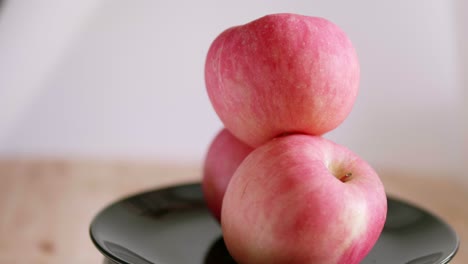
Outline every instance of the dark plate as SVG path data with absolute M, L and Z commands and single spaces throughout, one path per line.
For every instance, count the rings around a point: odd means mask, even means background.
M 199 184 L 188 184 L 156 190 L 136 195 L 117 202 L 106 208 L 97 215 L 91 224 L 90 231 L 91 238 L 98 249 L 109 259 L 108 263 L 145 264 L 153 263 L 162 264 L 235 263 L 229 255 L 222 240 L 220 226 L 210 214 L 205 205 L 201 189 Z M 367 264 L 375 263 L 384 264 L 404 263 L 409 264 L 437 264 L 448 263 L 457 251 L 459 243 L 458 237 L 451 227 L 438 218 L 423 210 L 404 202 L 388 198 L 388 216 L 383 232 L 374 248 L 362 263 Z

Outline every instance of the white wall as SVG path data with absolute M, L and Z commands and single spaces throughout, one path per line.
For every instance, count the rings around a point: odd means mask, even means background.
M 8 8 L 11 2 L 7 1 L 0 13 L 0 40 L 14 38 L 14 44 L 0 44 L 0 105 L 4 106 L 0 124 L 0 154 L 7 157 L 26 156 L 46 156 L 154 159 L 168 161 L 201 161 L 211 139 L 221 125 L 213 111 L 204 90 L 203 69 L 205 55 L 212 40 L 227 27 L 247 22 L 268 13 L 291 12 L 324 17 L 334 21 L 348 33 L 358 52 L 361 64 L 361 89 L 354 110 L 344 124 L 326 136 L 351 148 L 376 166 L 428 170 L 461 170 L 467 145 L 463 130 L 467 122 L 462 110 L 467 103 L 460 56 L 466 53 L 466 41 L 461 38 L 464 26 L 457 24 L 466 13 L 460 10 L 461 2 L 432 0 L 406 1 L 315 1 L 162 1 L 144 0 L 136 1 L 110 0 L 102 1 L 66 2 L 74 8 L 62 4 L 61 17 L 52 17 L 57 11 L 44 6 L 38 14 L 25 4 L 19 8 Z M 38 17 L 30 23 L 20 23 L 32 13 Z M 42 18 L 50 20 L 49 24 L 39 25 Z M 31 1 L 17 0 L 17 5 Z
M 78 34 L 80 29 L 93 13 L 99 1 L 85 0 L 78 2 L 57 0 L 33 1 L 20 0 L 16 1 L 1 1 L 0 10 L 0 102 L 2 111 L 0 111 L 0 151 L 7 145 L 2 140 L 8 137 L 19 124 L 20 119 L 25 115 L 28 107 L 46 88 L 45 82 L 49 75 L 55 74 L 54 69 Z

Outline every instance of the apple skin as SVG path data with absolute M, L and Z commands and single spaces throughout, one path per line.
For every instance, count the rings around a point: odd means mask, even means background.
M 222 210 L 222 231 L 227 248 L 236 261 L 245 264 L 253 263 L 258 264 L 267 263 L 271 264 L 338 263 L 358 263 L 368 254 L 380 235 L 386 219 L 387 203 L 384 187 L 375 171 L 362 159 L 346 148 L 321 137 L 306 135 L 289 135 L 275 139 L 256 149 L 244 160 L 236 171 L 225 193 Z M 347 173 L 353 174 L 346 178 Z
M 299 133 L 315 135 L 321 135 L 339 126 L 350 113 L 358 92 L 360 69 L 358 58 L 351 42 L 340 28 L 326 19 L 293 14 L 273 14 L 262 17 L 247 24 L 230 28 L 221 33 L 210 46 L 205 63 L 205 80 L 207 92 L 214 109 L 226 128 L 230 130 L 236 137 L 253 147 L 257 147 L 277 136 L 286 134 Z
M 215 218 L 220 221 L 223 197 L 229 183 L 235 171 L 244 159 L 253 149 L 236 138 L 226 129 L 222 129 L 214 138 L 207 152 L 203 168 L 202 189 L 207 206 Z

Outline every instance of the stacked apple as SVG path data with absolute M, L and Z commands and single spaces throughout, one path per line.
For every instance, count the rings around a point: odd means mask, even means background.
M 234 259 L 240 263 L 359 263 L 373 247 L 381 232 L 386 218 L 387 204 L 383 186 L 376 172 L 362 159 L 348 149 L 320 136 L 339 126 L 350 113 L 358 91 L 360 70 L 358 59 L 351 42 L 341 29 L 326 19 L 292 14 L 275 14 L 262 17 L 247 24 L 227 29 L 214 40 L 208 52 L 205 68 L 206 87 L 211 103 L 225 127 L 211 143 L 204 165 L 203 190 L 208 207 L 220 222 L 226 246 Z

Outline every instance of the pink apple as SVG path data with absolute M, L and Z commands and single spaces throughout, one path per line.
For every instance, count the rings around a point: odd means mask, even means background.
M 230 28 L 219 35 L 211 45 L 207 55 L 205 67 L 205 79 L 207 91 L 214 109 L 225 126 L 238 138 L 251 146 L 256 147 L 279 135 L 298 133 L 321 135 L 335 128 L 343 122 L 350 112 L 358 92 L 360 69 L 357 55 L 350 40 L 340 28 L 331 22 L 322 18 L 305 16 L 294 14 L 275 14 L 265 16 L 247 24 Z
M 243 161 L 233 176 L 225 194 L 222 210 L 222 229 L 225 242 L 230 253 L 240 263 L 270 264 L 339 263 L 359 263 L 371 249 L 381 233 L 386 217 L 387 204 L 383 186 L 376 172 L 363 160 L 346 148 L 321 137 L 305 135 L 290 135 L 275 139 L 256 149 Z
M 215 218 L 219 221 L 220 219 L 223 197 L 229 182 L 235 171 L 244 159 L 253 149 L 237 139 L 227 130 L 223 128 L 214 139 L 210 146 L 207 154 L 205 160 L 203 172 L 202 188 L 207 205 Z

